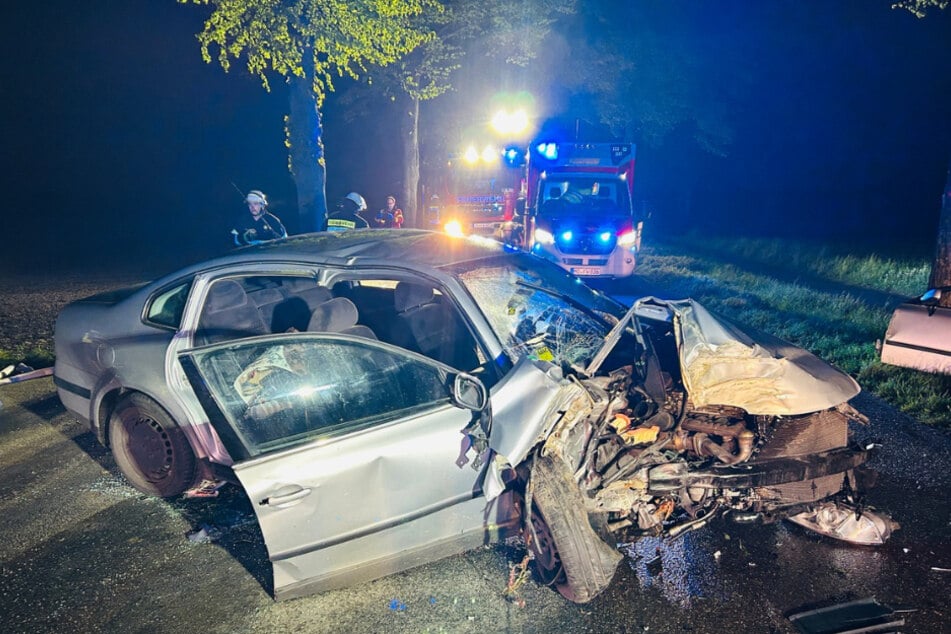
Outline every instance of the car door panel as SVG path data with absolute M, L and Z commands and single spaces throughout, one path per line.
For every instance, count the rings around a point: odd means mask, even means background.
M 480 472 L 455 465 L 462 438 L 460 430 L 470 419 L 463 411 L 447 405 L 438 412 L 327 443 L 318 442 L 296 451 L 237 464 L 235 470 L 253 503 L 274 568 L 275 596 L 284 598 L 348 583 L 363 572 L 363 579 L 374 578 L 430 560 L 427 550 L 438 547 L 442 557 L 491 540 L 495 522 L 486 520 L 486 502 L 479 487 Z
M 276 598 L 286 598 L 363 578 L 374 578 L 490 541 L 496 532 L 496 518 L 481 492 L 482 473 L 458 458 L 469 448 L 462 430 L 472 421 L 473 412 L 449 404 L 449 369 L 423 357 L 374 341 L 347 336 L 305 333 L 249 339 L 183 352 L 179 358 L 213 426 L 235 460 L 234 469 L 254 506 L 274 569 Z M 320 395 L 319 408 L 330 399 L 344 400 L 355 421 L 337 421 L 313 414 L 314 401 L 294 400 L 283 420 L 297 426 L 278 433 L 262 428 L 273 420 L 251 420 L 242 410 L 263 399 L 259 393 L 250 398 L 243 381 L 250 377 L 264 385 L 266 372 L 252 363 L 236 377 L 232 361 L 236 358 L 274 359 L 276 349 L 302 345 L 311 362 L 330 349 L 335 353 L 321 358 L 307 387 Z M 417 386 L 406 384 L 409 375 Z

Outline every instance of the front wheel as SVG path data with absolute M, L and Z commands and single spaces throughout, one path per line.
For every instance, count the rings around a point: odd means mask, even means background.
M 541 582 L 554 586 L 566 599 L 578 603 L 587 603 L 608 586 L 622 557 L 620 553 L 600 538 L 589 522 L 582 494 L 566 465 L 559 460 L 542 456 L 534 464 L 531 475 L 533 486 L 531 525 L 527 530 L 526 540 L 534 553 L 535 570 Z
M 181 494 L 194 482 L 196 475 L 196 461 L 195 456 L 182 430 L 161 406 L 143 394 L 133 393 L 121 398 L 110 419 L 109 430 L 110 445 L 118 467 L 133 486 L 144 493 L 160 497 L 172 497 Z

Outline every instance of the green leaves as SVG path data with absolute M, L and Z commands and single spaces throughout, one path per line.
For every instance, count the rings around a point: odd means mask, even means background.
M 178 0 L 179 2 L 213 6 L 214 10 L 197 37 L 206 63 L 215 59 L 227 73 L 233 60 L 243 59 L 249 72 L 260 78 L 265 88 L 270 89 L 269 74 L 285 77 L 311 78 L 318 106 L 332 86 L 334 78 L 346 76 L 357 78 L 366 71 L 368 65 L 383 66 L 393 63 L 409 52 L 433 39 L 434 32 L 421 27 L 416 18 L 424 14 L 438 14 L 443 9 L 436 0 Z
M 892 5 L 892 9 L 903 9 L 912 13 L 919 18 L 925 18 L 929 10 L 934 9 L 944 10 L 949 4 L 949 0 L 900 0 Z

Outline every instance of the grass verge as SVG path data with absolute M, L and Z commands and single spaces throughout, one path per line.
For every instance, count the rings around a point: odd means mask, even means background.
M 34 368 L 43 368 L 52 366 L 54 362 L 54 355 L 52 349 L 52 343 L 46 346 L 36 345 L 32 345 L 14 349 L 0 349 L 0 368 L 4 368 L 10 365 L 15 365 L 19 363 L 24 363 Z

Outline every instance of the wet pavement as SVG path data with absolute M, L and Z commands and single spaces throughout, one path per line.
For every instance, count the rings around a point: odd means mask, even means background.
M 227 487 L 219 499 L 164 501 L 142 496 L 119 477 L 111 457 L 59 403 L 49 378 L 0 387 L 0 632 L 480 632 L 796 632 L 787 615 L 804 609 L 871 596 L 894 608 L 906 609 L 904 632 L 951 632 L 951 509 L 948 492 L 951 481 L 951 438 L 915 422 L 874 397 L 860 394 L 852 403 L 872 419 L 871 426 L 855 430 L 863 439 L 881 439 L 884 447 L 873 462 L 882 475 L 868 502 L 891 513 L 902 526 L 883 548 L 854 547 L 821 538 L 792 525 L 743 526 L 721 521 L 671 542 L 647 539 L 622 547 L 627 555 L 610 589 L 587 605 L 574 605 L 531 580 L 520 589 L 524 607 L 502 598 L 511 568 L 524 556 L 519 543 L 487 547 L 371 583 L 278 604 L 271 599 L 270 565 L 247 498 L 237 488 Z

